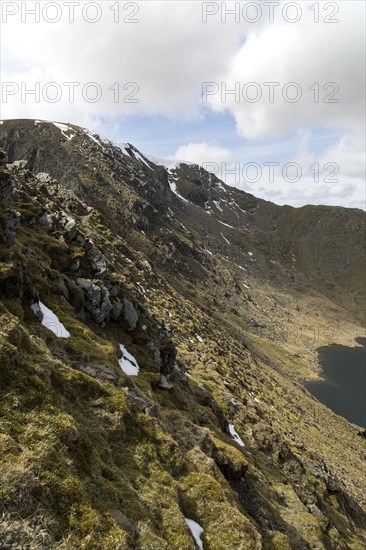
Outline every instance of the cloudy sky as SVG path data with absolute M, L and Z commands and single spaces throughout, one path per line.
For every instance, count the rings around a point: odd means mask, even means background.
M 143 152 L 159 158 L 186 160 L 202 164 L 231 184 L 278 204 L 332 204 L 365 208 L 365 5 L 364 1 L 316 2 L 250 2 L 154 1 L 133 2 L 103 1 L 16 2 L 3 0 L 1 4 L 1 118 L 35 118 L 80 124 L 116 142 L 131 142 Z

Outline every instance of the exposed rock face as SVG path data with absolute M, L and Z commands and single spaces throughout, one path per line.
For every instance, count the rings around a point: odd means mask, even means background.
M 147 344 L 147 348 L 152 352 L 155 364 L 159 367 L 161 367 L 161 353 L 159 348 L 152 342 L 148 342 Z
M 39 218 L 39 221 L 46 231 L 50 231 L 53 230 L 54 226 L 54 219 L 52 215 L 46 212 Z
M 164 342 L 160 349 L 161 363 L 160 372 L 168 379 L 171 377 L 174 371 L 175 362 L 177 354 L 177 350 L 174 344 L 171 340 L 167 340 L 169 341 Z
M 18 211 L 10 208 L 6 208 L 4 218 L 5 239 L 8 246 L 13 246 L 15 243 L 17 229 L 20 223 L 20 219 L 21 215 Z M 0 199 L 5 206 L 11 202 L 14 192 L 14 184 L 10 177 L 5 173 L 0 180 Z M 7 158 L 4 152 L 0 150 L 0 157 L 4 160 Z M 1 163 L 4 164 L 5 162 Z
M 118 379 L 118 376 L 115 370 L 110 367 L 106 365 L 85 365 L 81 364 L 77 366 L 79 370 L 92 377 L 108 382 L 112 382 L 116 383 Z
M 133 305 L 128 299 L 124 298 L 123 301 L 123 315 L 124 319 L 127 324 L 130 331 L 134 330 L 136 327 L 139 316 L 138 313 Z
M 94 247 L 93 241 L 87 241 L 86 243 L 87 257 L 89 261 L 93 274 L 98 277 L 102 277 L 107 274 L 108 268 L 107 270 L 107 265 L 106 260 L 102 253 L 98 249 Z
M 60 222 L 59 222 L 64 231 L 65 231 L 67 239 L 71 241 L 71 240 L 75 239 L 77 232 L 76 221 L 72 217 L 67 214 L 63 212 L 62 211 L 62 216 Z
M 5 150 L 4 152 L 1 148 L 0 151 L 0 166 L 4 167 L 3 166 L 6 164 L 7 158 L 7 154 L 6 156 Z
M 113 311 L 113 306 L 110 300 L 109 291 L 100 281 L 96 282 L 86 279 L 80 278 L 76 280 L 77 285 L 84 291 L 86 299 L 86 303 L 85 307 L 90 314 L 93 320 L 102 325 L 109 321 L 110 318 Z
M 5 231 L 7 244 L 12 247 L 15 243 L 17 228 L 19 227 L 21 214 L 15 210 L 9 209 L 6 211 L 5 222 Z

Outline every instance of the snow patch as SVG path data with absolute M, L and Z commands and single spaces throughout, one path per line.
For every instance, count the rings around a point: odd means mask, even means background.
M 232 437 L 240 446 L 244 447 L 245 445 L 244 443 L 236 431 L 233 425 L 231 424 L 229 424 L 229 432 Z
M 220 233 L 222 237 L 226 242 L 226 243 L 230 245 L 231 244 L 225 236 L 221 233 Z
M 223 210 L 221 206 L 218 201 L 214 200 L 212 201 L 213 203 L 220 212 L 223 213 Z
M 61 123 L 53 122 L 52 122 L 54 126 L 61 130 L 62 135 L 69 141 L 71 141 L 76 135 L 76 133 L 70 133 L 70 128 L 66 125 Z M 70 135 L 67 135 L 66 132 L 69 132 Z M 36 121 L 36 125 L 38 122 L 40 121 Z
M 104 151 L 105 151 L 105 146 L 103 145 L 113 145 L 110 141 L 93 134 L 88 129 L 84 128 L 82 129 L 84 133 L 87 137 L 88 137 L 100 148 Z
M 138 289 L 139 289 L 142 294 L 145 294 L 146 293 L 146 289 L 144 287 L 141 283 L 142 282 L 136 282 L 136 285 Z
M 128 352 L 128 350 L 120 343 L 120 350 L 122 353 L 122 357 L 119 361 L 119 364 L 122 370 L 128 375 L 133 376 L 137 376 L 139 372 L 139 366 L 134 356 Z
M 193 520 L 188 518 L 184 518 L 186 523 L 190 530 L 195 541 L 197 545 L 200 550 L 203 550 L 203 546 L 201 538 L 201 534 L 202 534 L 204 530 L 198 523 Z
M 202 337 L 200 335 L 196 334 L 195 335 L 195 336 L 198 341 L 198 342 L 202 343 L 203 341 Z
M 65 327 L 54 313 L 41 302 L 32 304 L 31 308 L 35 315 L 37 316 L 41 314 L 42 318 L 41 322 L 43 326 L 44 326 L 55 334 L 58 338 L 69 338 L 70 334 Z
M 218 220 L 220 224 L 224 225 L 224 226 L 234 229 L 236 228 L 234 227 L 219 220 Z
M 153 170 L 153 169 L 146 161 L 143 157 L 137 150 L 133 150 L 133 153 L 136 159 L 137 160 L 143 163 L 151 170 Z
M 130 155 L 129 150 L 128 152 L 129 144 L 127 143 L 118 143 L 117 146 L 121 151 L 123 154 L 131 158 Z
M 249 394 L 254 400 L 255 401 L 258 403 L 260 403 L 260 401 L 253 392 L 249 392 Z M 264 308 L 259 308 L 262 309 Z
M 177 190 L 176 184 L 174 180 L 175 179 L 169 178 L 169 182 L 170 190 L 177 196 L 185 202 L 188 203 L 190 202 L 182 196 L 181 196 Z

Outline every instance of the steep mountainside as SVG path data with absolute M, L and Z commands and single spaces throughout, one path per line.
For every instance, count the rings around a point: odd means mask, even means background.
M 204 528 L 201 536 L 205 550 L 270 548 L 321 549 L 365 548 L 366 542 L 366 441 L 359 429 L 320 404 L 298 383 L 318 374 L 316 347 L 333 341 L 354 346 L 354 338 L 363 334 L 365 287 L 364 241 L 365 212 L 333 207 L 280 207 L 229 187 L 198 166 L 182 164 L 169 171 L 145 158 L 132 144 L 120 148 L 77 126 L 16 119 L 0 123 L 0 145 L 3 151 L 0 181 L 0 357 L 1 487 L 2 527 L 0 542 L 3 548 L 136 549 L 194 549 L 196 544 L 184 517 L 195 521 Z

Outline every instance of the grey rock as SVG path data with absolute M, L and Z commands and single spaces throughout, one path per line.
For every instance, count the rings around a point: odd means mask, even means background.
M 87 256 L 88 260 L 93 273 L 95 276 L 102 277 L 106 275 L 108 271 L 107 264 L 106 260 L 103 254 L 98 249 L 94 247 L 92 241 L 86 241 Z
M 110 320 L 111 315 L 113 308 L 113 306 L 109 298 L 109 293 L 106 287 L 100 281 L 98 285 L 89 279 L 77 278 L 76 283 L 84 292 L 86 300 L 86 308 L 95 322 L 99 324 L 103 325 Z
M 0 150 L 0 166 L 4 166 L 6 163 L 7 159 L 7 155 L 5 151 L 1 149 Z
M 76 315 L 77 319 L 78 319 L 82 322 L 85 322 L 86 320 L 86 315 L 84 310 L 82 307 L 82 309 L 78 311 Z
M 99 376 L 99 377 L 107 380 L 114 381 L 117 379 L 117 375 L 115 371 L 111 368 L 106 365 L 97 365 L 96 368 L 97 372 L 97 376 Z
M 12 196 L 14 188 L 14 184 L 10 178 L 2 181 L 0 181 L 0 196 L 2 200 L 5 205 L 9 204 L 12 200 Z
M 39 321 L 41 322 L 43 318 L 43 314 L 39 305 L 38 301 L 31 305 L 31 308 L 34 314 L 38 320 Z
M 310 504 L 308 507 L 309 512 L 314 516 L 318 517 L 323 515 L 323 514 L 319 508 L 318 508 L 316 504 Z
M 112 297 L 118 297 L 120 290 L 120 286 L 118 285 L 112 285 L 112 286 L 109 290 L 111 298 Z
M 153 417 L 157 417 L 158 415 L 158 406 L 155 404 L 151 406 L 149 406 L 145 409 L 145 413 L 149 416 Z
M 141 397 L 134 392 L 132 391 L 128 391 L 127 398 L 133 406 L 135 406 L 138 410 L 143 411 L 148 407 L 148 404 L 145 399 Z
M 163 375 L 161 375 L 159 385 L 160 388 L 169 390 L 173 388 L 175 386 Z
M 46 212 L 44 212 L 44 214 L 40 217 L 39 221 L 42 226 L 46 231 L 50 231 L 53 230 L 54 226 L 54 220 L 52 215 Z
M 171 338 L 173 334 L 173 329 L 170 324 L 165 322 L 161 328 L 160 326 L 159 336 L 162 341 L 166 340 Z
M 6 211 L 5 222 L 5 229 L 6 241 L 8 246 L 14 246 L 15 242 L 17 230 L 20 224 L 21 214 L 15 210 L 9 209 Z
M 112 304 L 112 306 L 111 317 L 115 320 L 117 320 L 120 316 L 122 312 L 123 308 L 123 306 L 119 299 L 117 301 Z
M 147 344 L 147 348 L 153 353 L 153 357 L 156 364 L 160 367 L 161 365 L 161 356 L 159 348 L 152 342 L 148 342 Z
M 173 375 L 175 368 L 175 362 L 177 354 L 177 350 L 174 344 L 170 339 L 163 344 L 160 349 L 161 361 L 160 372 L 168 379 Z
M 11 170 L 18 171 L 26 169 L 27 165 L 27 160 L 23 160 L 17 160 L 15 161 L 11 164 L 7 164 L 7 168 Z
M 138 318 L 138 314 L 135 308 L 131 302 L 125 298 L 124 297 L 123 304 L 123 315 L 124 319 L 128 326 L 128 329 L 131 331 L 135 329 L 137 324 Z
M 73 273 L 75 273 L 79 271 L 80 267 L 80 259 L 78 258 L 74 260 L 70 267 L 70 271 Z
M 37 180 L 41 183 L 45 184 L 50 183 L 54 183 L 55 179 L 54 181 L 50 174 L 42 172 L 41 172 L 36 175 Z
M 72 240 L 76 238 L 77 232 L 77 225 L 75 219 L 65 213 L 63 213 L 60 223 L 61 227 L 63 228 L 66 233 L 66 237 L 70 240 Z
M 136 538 L 138 534 L 137 529 L 134 522 L 118 510 L 111 510 L 110 513 L 112 517 L 121 529 L 129 534 L 131 537 Z
M 102 365 L 79 365 L 78 369 L 90 376 L 109 382 L 115 382 L 117 379 L 117 375 L 115 371 L 111 368 L 106 365 L 100 364 Z
M 81 366 L 80 369 L 81 370 L 86 374 L 87 374 L 90 376 L 95 377 L 97 373 L 97 371 L 94 367 L 88 366 Z
M 85 240 L 81 235 L 77 235 L 76 239 L 78 243 L 82 246 L 85 246 L 86 241 Z
M 60 276 L 59 279 L 59 287 L 62 294 L 66 299 L 67 300 L 69 301 L 70 297 L 69 292 L 66 286 L 65 282 L 65 278 L 64 276 Z

